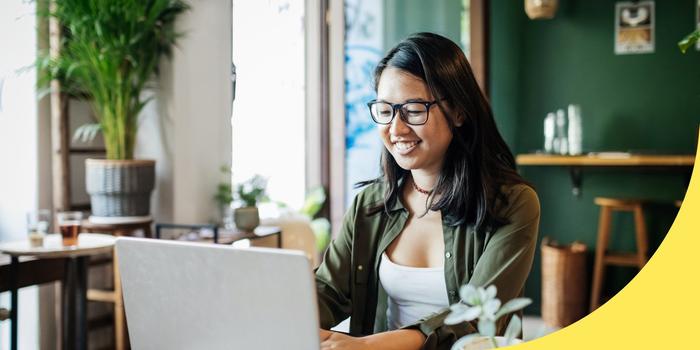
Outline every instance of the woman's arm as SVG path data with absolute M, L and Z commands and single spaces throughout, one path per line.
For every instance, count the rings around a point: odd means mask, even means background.
M 331 242 L 324 256 L 322 264 L 318 268 L 315 275 L 320 322 L 321 328 L 331 328 L 349 317 L 352 309 L 350 285 L 352 246 L 355 219 L 359 204 L 358 195 L 346 213 L 338 237 Z
M 534 190 L 527 186 L 516 195 L 510 198 L 509 208 L 505 214 L 510 223 L 500 228 L 493 233 L 469 280 L 469 284 L 480 287 L 485 287 L 492 285 L 497 286 L 497 297 L 504 303 L 521 295 L 526 280 L 530 272 L 536 249 L 536 245 L 539 226 L 540 212 L 539 200 Z M 497 327 L 497 333 L 502 334 L 512 315 L 507 315 L 498 320 Z
M 539 200 L 534 190 L 528 186 L 524 188 L 509 198 L 509 206 L 505 213 L 510 223 L 493 232 L 482 255 L 476 265 L 468 283 L 477 286 L 496 285 L 498 292 L 498 298 L 504 303 L 511 299 L 519 296 L 532 266 L 536 245 L 540 214 Z M 444 325 L 443 321 L 449 312 L 447 309 L 406 328 L 413 329 L 418 329 L 427 336 L 424 349 L 450 349 L 451 345 L 462 336 L 476 331 L 476 324 L 464 322 L 456 325 Z M 511 319 L 509 315 L 500 319 L 497 325 L 498 333 L 502 333 L 507 323 Z
M 426 338 L 420 331 L 409 329 L 401 329 L 397 330 L 379 333 L 365 337 L 369 349 L 400 350 L 417 350 L 421 348 Z
M 371 349 L 394 350 L 419 350 L 425 341 L 425 337 L 420 331 L 403 329 L 379 333 L 363 337 L 353 337 L 345 334 L 324 330 L 322 329 L 320 334 L 321 340 L 321 350 L 331 349 L 342 350 L 367 350 Z

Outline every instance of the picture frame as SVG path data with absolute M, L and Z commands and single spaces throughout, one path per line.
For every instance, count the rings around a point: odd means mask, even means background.
M 655 10 L 654 1 L 641 1 L 637 2 L 617 2 L 615 8 L 615 55 L 630 54 L 634 54 L 653 53 L 655 49 Z

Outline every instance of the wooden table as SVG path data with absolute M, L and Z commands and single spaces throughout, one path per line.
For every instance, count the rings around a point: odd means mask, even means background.
M 62 289 L 62 321 L 63 349 L 75 349 L 82 350 L 87 349 L 86 320 L 87 264 L 90 255 L 109 253 L 113 249 L 115 238 L 108 235 L 83 233 L 78 236 L 78 244 L 75 246 L 63 247 L 61 234 L 51 234 L 46 236 L 43 247 L 31 247 L 28 240 L 0 243 L 0 252 L 11 256 L 10 278 L 11 302 L 11 350 L 18 349 L 17 336 L 19 257 L 29 257 L 37 259 L 52 259 L 61 258 L 65 259 Z
M 591 153 L 587 155 L 573 156 L 554 155 L 544 154 L 521 154 L 516 156 L 516 163 L 520 166 L 562 166 L 569 167 L 573 187 L 572 193 L 577 196 L 581 195 L 582 168 L 587 167 L 613 167 L 636 168 L 643 167 L 687 169 L 688 181 L 694 164 L 695 155 L 653 155 L 633 154 L 622 152 L 602 152 L 598 153 Z
M 245 239 L 254 240 L 264 238 L 270 236 L 276 236 L 277 244 L 277 248 L 282 248 L 282 240 L 281 229 L 276 226 L 259 226 L 254 229 L 253 232 L 243 231 L 236 228 L 232 229 L 223 229 L 211 224 L 198 225 L 163 223 L 155 223 L 155 238 L 161 239 L 161 229 L 181 229 L 197 231 L 198 230 L 207 230 L 211 232 L 211 236 L 205 236 L 198 234 L 191 238 L 184 236 L 179 240 L 193 241 L 222 244 L 230 244 L 237 241 Z

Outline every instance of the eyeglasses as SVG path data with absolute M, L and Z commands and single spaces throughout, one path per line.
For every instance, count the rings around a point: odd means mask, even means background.
M 379 124 L 386 125 L 391 124 L 398 109 L 401 120 L 410 125 L 422 125 L 427 122 L 429 111 L 432 105 L 436 104 L 438 100 L 430 102 L 409 102 L 398 104 L 393 104 L 386 102 L 373 100 L 367 103 L 373 121 Z

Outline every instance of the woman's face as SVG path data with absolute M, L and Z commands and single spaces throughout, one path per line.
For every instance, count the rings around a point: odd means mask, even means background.
M 435 103 L 429 109 L 427 122 L 422 125 L 411 125 L 404 122 L 400 117 L 400 113 L 398 110 L 390 125 L 379 125 L 379 132 L 385 147 L 392 155 L 400 167 L 406 170 L 424 170 L 433 173 L 438 173 L 441 169 L 446 151 L 452 139 L 452 133 L 445 116 Z M 436 99 L 430 92 L 423 80 L 403 70 L 387 66 L 381 74 L 377 89 L 377 100 L 395 104 L 411 101 L 431 102 Z

